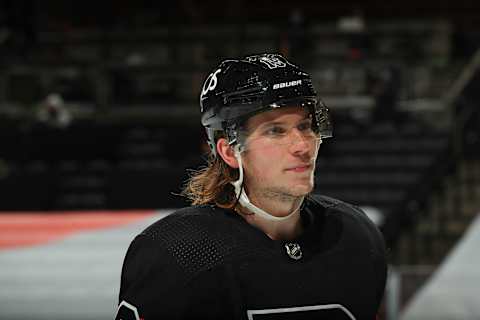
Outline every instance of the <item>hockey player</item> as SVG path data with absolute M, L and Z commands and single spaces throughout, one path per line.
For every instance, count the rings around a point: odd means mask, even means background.
M 235 60 L 224 60 L 207 78 L 203 86 L 200 99 L 202 123 L 206 129 L 211 152 L 208 166 L 192 176 L 183 193 L 192 200 L 192 206 L 177 211 L 150 226 L 132 241 L 125 258 L 122 273 L 117 319 L 375 319 L 384 291 L 387 270 L 383 238 L 379 231 L 359 208 L 335 199 L 313 194 L 315 163 L 322 140 L 333 136 L 328 110 L 316 95 L 309 75 L 278 54 L 262 54 Z

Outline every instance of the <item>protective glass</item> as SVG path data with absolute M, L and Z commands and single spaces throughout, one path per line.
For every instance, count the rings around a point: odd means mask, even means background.
M 254 149 L 267 149 L 272 148 L 297 146 L 301 148 L 307 148 L 312 150 L 316 149 L 321 144 L 322 138 L 326 138 L 316 126 L 311 114 L 304 112 L 305 116 L 294 117 L 286 120 L 269 119 L 266 121 L 260 122 L 257 126 L 244 128 L 237 130 L 237 141 L 240 145 L 240 151 L 246 151 Z

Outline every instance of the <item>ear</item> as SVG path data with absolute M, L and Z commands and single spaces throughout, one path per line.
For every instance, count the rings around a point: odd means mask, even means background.
M 237 159 L 234 153 L 234 149 L 228 142 L 225 138 L 219 138 L 216 145 L 217 153 L 217 154 L 221 156 L 224 161 L 231 167 L 233 168 L 237 168 L 239 167 Z

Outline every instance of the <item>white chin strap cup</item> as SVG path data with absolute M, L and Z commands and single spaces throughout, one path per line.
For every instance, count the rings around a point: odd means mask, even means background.
M 289 219 L 301 206 L 301 202 L 291 213 L 287 215 L 282 217 L 278 217 L 270 214 L 258 207 L 251 203 L 243 187 L 243 167 L 242 163 L 241 154 L 239 150 L 239 145 L 235 145 L 234 150 L 235 156 L 239 164 L 239 178 L 235 181 L 230 183 L 234 186 L 236 196 L 239 200 L 239 203 L 244 207 L 249 210 L 253 213 L 258 215 L 267 220 L 274 221 L 281 221 Z

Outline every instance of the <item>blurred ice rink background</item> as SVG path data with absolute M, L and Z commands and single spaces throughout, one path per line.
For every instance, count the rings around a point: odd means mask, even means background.
M 110 212 L 111 220 L 116 223 L 107 227 L 99 228 L 92 227 L 72 232 L 52 240 L 27 245 L 3 244 L 0 248 L 0 319 L 113 319 L 118 301 L 119 282 L 122 263 L 130 241 L 149 224 L 167 215 L 169 211 L 163 211 L 130 213 L 130 221 L 125 222 L 125 214 Z M 42 230 L 42 226 L 30 216 L 28 221 L 19 212 L 17 220 L 10 217 L 8 221 L 0 216 L 0 230 L 4 231 L 9 226 L 17 229 L 17 238 L 24 238 L 35 238 L 35 234 Z M 71 227 L 72 223 L 68 213 L 64 213 L 67 218 L 56 222 L 56 229 L 60 230 Z M 22 232 L 20 228 L 31 229 L 32 224 L 38 229 Z M 84 215 L 91 216 L 91 220 L 95 221 L 95 212 Z M 45 221 L 49 219 L 49 215 L 44 215 Z M 24 239 L 19 239 L 19 242 L 25 242 Z M 44 225 L 44 229 L 49 227 Z

